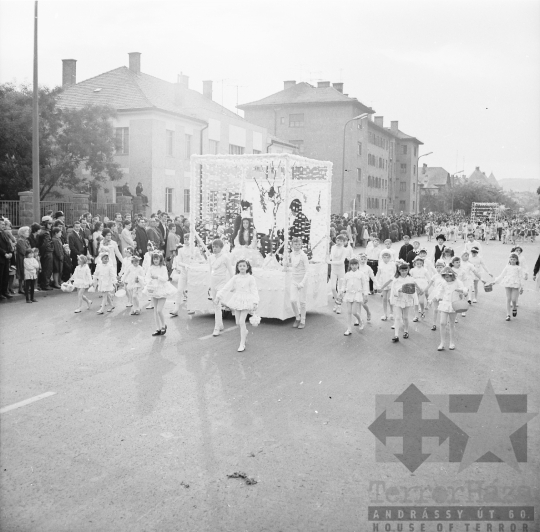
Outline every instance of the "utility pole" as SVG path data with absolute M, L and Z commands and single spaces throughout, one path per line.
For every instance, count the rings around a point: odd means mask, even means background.
M 33 75 L 33 97 L 32 120 L 32 164 L 33 198 L 33 218 L 38 224 L 41 220 L 40 209 L 40 186 L 39 163 L 39 115 L 38 96 L 39 92 L 38 85 L 38 7 L 38 0 L 35 1 L 34 24 L 34 52 Z

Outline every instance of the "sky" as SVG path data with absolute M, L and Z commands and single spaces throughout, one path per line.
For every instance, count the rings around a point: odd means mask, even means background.
M 336 2 L 313 0 L 241 0 L 125 1 L 39 0 L 39 84 L 50 86 L 61 85 L 62 59 L 77 59 L 77 82 L 128 64 L 128 52 L 141 52 L 141 71 L 174 83 L 180 71 L 190 77 L 190 88 L 202 91 L 202 80 L 213 80 L 214 99 L 235 111 L 236 102 L 247 103 L 283 90 L 283 80 L 344 82 L 344 92 L 375 109 L 388 127 L 391 120 L 399 120 L 399 129 L 423 141 L 420 153 L 434 152 L 421 160 L 431 166 L 441 166 L 451 173 L 462 171 L 468 175 L 477 167 L 499 179 L 540 177 L 540 2 L 536 0 L 359 0 Z M 31 84 L 33 61 L 33 0 L 0 0 L 0 83 Z

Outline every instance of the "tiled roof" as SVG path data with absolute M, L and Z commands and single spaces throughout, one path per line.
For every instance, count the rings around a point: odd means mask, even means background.
M 298 146 L 287 141 L 270 134 L 267 134 L 267 139 L 269 143 L 275 143 L 279 144 L 293 148 L 298 148 Z
M 493 173 L 491 173 L 488 178 L 488 182 L 492 185 L 496 187 L 501 188 L 498 182 Z
M 305 82 L 300 82 L 288 88 L 266 97 L 260 100 L 244 104 L 238 106 L 239 109 L 243 109 L 261 106 L 287 104 L 313 104 L 336 103 L 353 103 L 364 108 L 365 112 L 374 113 L 375 111 L 369 107 L 363 104 L 356 99 L 345 95 L 333 87 L 323 87 L 317 88 Z
M 168 82 L 144 73 L 136 74 L 126 67 L 120 67 L 76 84 L 65 89 L 59 97 L 59 106 L 70 108 L 79 108 L 88 104 L 99 104 L 108 105 L 118 110 L 126 110 L 154 108 L 196 119 L 203 120 L 207 118 L 204 110 L 226 115 L 242 121 L 243 118 L 196 91 L 186 88 L 181 89 L 182 103 L 178 104 L 175 98 L 176 84 Z
M 411 140 L 416 142 L 421 145 L 425 144 L 424 143 L 415 137 L 413 137 L 405 133 L 398 129 L 399 130 L 393 130 L 390 128 L 384 128 L 392 132 L 394 135 L 403 140 Z
M 424 188 L 436 188 L 442 186 L 446 186 L 448 183 L 448 178 L 449 174 L 444 168 L 440 167 L 421 167 L 419 170 L 418 179 Z
M 481 172 L 478 166 L 473 173 L 468 177 L 468 181 L 471 182 L 477 182 L 485 184 L 488 184 L 488 180 L 487 177 L 484 172 Z

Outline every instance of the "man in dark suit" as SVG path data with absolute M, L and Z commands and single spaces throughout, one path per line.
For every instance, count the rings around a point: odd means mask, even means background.
M 404 243 L 401 247 L 399 252 L 399 256 L 398 258 L 405 261 L 407 260 L 407 256 L 410 251 L 412 251 L 413 247 L 410 243 L 410 237 L 406 233 L 403 237 Z
M 142 217 L 141 219 L 137 220 L 137 224 L 135 229 L 136 237 L 135 235 L 136 249 L 137 253 L 142 259 L 147 251 L 148 240 L 148 236 L 145 228 L 146 222 Z
M 87 249 L 84 236 L 81 225 L 80 221 L 74 221 L 73 231 L 69 233 L 68 238 L 68 243 L 70 250 L 70 254 L 73 272 L 78 263 L 78 255 L 87 255 Z
M 161 249 L 165 255 L 166 253 L 166 247 L 168 235 L 168 217 L 166 213 L 161 213 L 158 219 L 157 229 L 160 233 L 162 240 L 162 244 Z
M 413 249 L 408 252 L 406 258 L 406 260 L 409 264 L 411 268 L 413 267 L 413 263 L 420 250 L 420 242 L 418 241 L 413 241 Z

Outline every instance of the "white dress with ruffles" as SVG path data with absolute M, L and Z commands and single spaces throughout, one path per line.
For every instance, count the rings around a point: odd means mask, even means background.
M 494 284 L 500 284 L 506 288 L 521 288 L 524 275 L 523 274 L 523 268 L 519 265 L 513 265 L 507 264 L 499 276 L 494 280 Z
M 253 310 L 254 306 L 259 303 L 259 296 L 256 281 L 252 274 L 236 274 L 228 281 L 222 289 L 218 291 L 217 296 L 225 306 L 233 310 Z
M 359 270 L 353 271 L 351 270 L 345 274 L 345 277 L 340 281 L 341 289 L 344 293 L 343 302 L 362 302 L 366 289 L 366 285 L 369 287 L 369 280 L 364 272 Z
M 167 269 L 165 266 L 161 266 L 151 265 L 146 272 L 145 281 L 145 287 L 143 291 L 144 294 L 156 299 L 161 299 L 169 297 L 177 293 L 177 289 L 168 281 L 169 277 Z M 153 274 L 156 278 L 152 278 Z
M 92 277 L 90 269 L 87 263 L 82 266 L 78 266 L 76 267 L 72 277 L 73 283 L 74 288 L 89 288 L 92 284 Z

